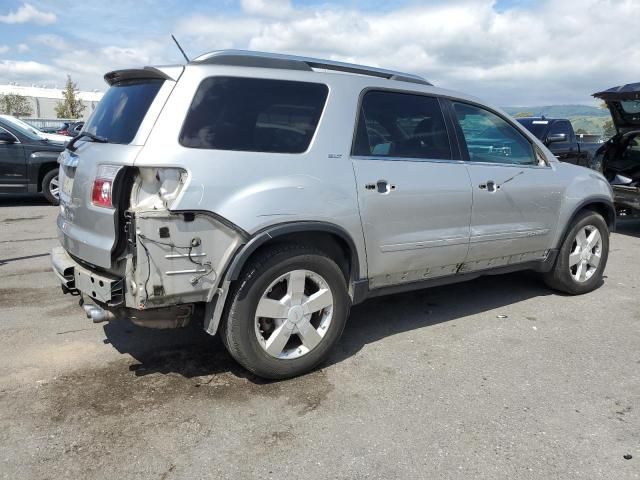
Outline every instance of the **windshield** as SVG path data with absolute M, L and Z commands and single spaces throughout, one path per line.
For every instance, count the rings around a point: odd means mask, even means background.
M 516 120 L 539 139 L 543 139 L 542 138 L 544 134 L 547 129 L 549 122 L 548 120 L 519 119 Z
M 85 126 L 84 131 L 106 139 L 108 143 L 129 144 L 135 136 L 149 108 L 164 80 L 150 79 L 136 80 L 125 81 L 112 85 L 101 100 L 89 121 Z
M 13 128 L 23 135 L 33 140 L 44 140 L 45 136 L 38 130 L 27 123 L 15 117 L 11 116 L 2 116 L 1 118 L 11 125 Z

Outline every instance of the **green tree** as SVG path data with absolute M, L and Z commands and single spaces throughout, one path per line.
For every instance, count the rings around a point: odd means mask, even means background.
M 534 113 L 530 112 L 519 112 L 514 115 L 515 118 L 532 117 Z
M 612 120 L 607 120 L 607 121 L 603 123 L 603 135 L 605 138 L 609 138 L 614 136 L 617 132 Z
M 67 74 L 67 80 L 65 88 L 62 92 L 63 100 L 57 103 L 55 110 L 58 118 L 75 119 L 80 118 L 86 107 L 78 97 L 79 90 L 76 83 L 72 81 L 71 76 Z
M 30 116 L 33 112 L 33 108 L 27 97 L 17 94 L 7 94 L 5 95 L 0 95 L 0 113 L 17 116 Z
M 575 131 L 576 134 L 588 134 L 588 133 L 585 129 L 581 128 L 580 128 Z

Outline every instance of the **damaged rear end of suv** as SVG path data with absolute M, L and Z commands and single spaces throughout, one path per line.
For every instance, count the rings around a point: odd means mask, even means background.
M 189 173 L 183 165 L 173 164 L 169 155 L 162 155 L 162 162 L 156 162 L 157 152 L 142 153 L 153 126 L 184 70 L 181 65 L 116 71 L 104 75 L 110 87 L 80 136 L 73 140 L 59 158 L 61 194 L 58 228 L 60 245 L 52 251 L 53 269 L 61 281 L 63 292 L 78 296 L 87 316 L 97 322 L 128 318 L 137 325 L 154 328 L 174 328 L 187 325 L 194 316 L 203 314 L 204 306 L 214 298 L 219 273 L 241 242 L 243 233 L 229 226 L 210 213 L 191 209 L 181 211 L 182 200 L 201 187 L 189 187 Z

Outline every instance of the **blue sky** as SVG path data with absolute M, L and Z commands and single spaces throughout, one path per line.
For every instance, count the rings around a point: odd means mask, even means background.
M 174 32 L 191 56 L 219 48 L 243 48 L 310 55 L 404 70 L 424 75 L 439 86 L 463 90 L 500 105 L 523 105 L 559 103 L 591 103 L 590 93 L 618 84 L 640 80 L 640 63 L 636 21 L 640 16 L 640 0 L 458 0 L 414 1 L 350 0 L 346 1 L 296 0 L 139 1 L 79 2 L 73 3 L 44 0 L 0 0 L 0 82 L 60 86 L 69 73 L 83 89 L 105 89 L 101 75 L 112 69 L 145 64 L 182 62 L 180 55 L 171 42 L 169 34 Z

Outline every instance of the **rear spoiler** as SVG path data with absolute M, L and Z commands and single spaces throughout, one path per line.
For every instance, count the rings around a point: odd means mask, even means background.
M 142 68 L 117 70 L 109 72 L 104 75 L 105 82 L 110 86 L 116 83 L 127 80 L 158 79 L 164 80 L 177 81 L 184 71 L 184 65 L 168 65 L 166 66 L 146 67 Z

